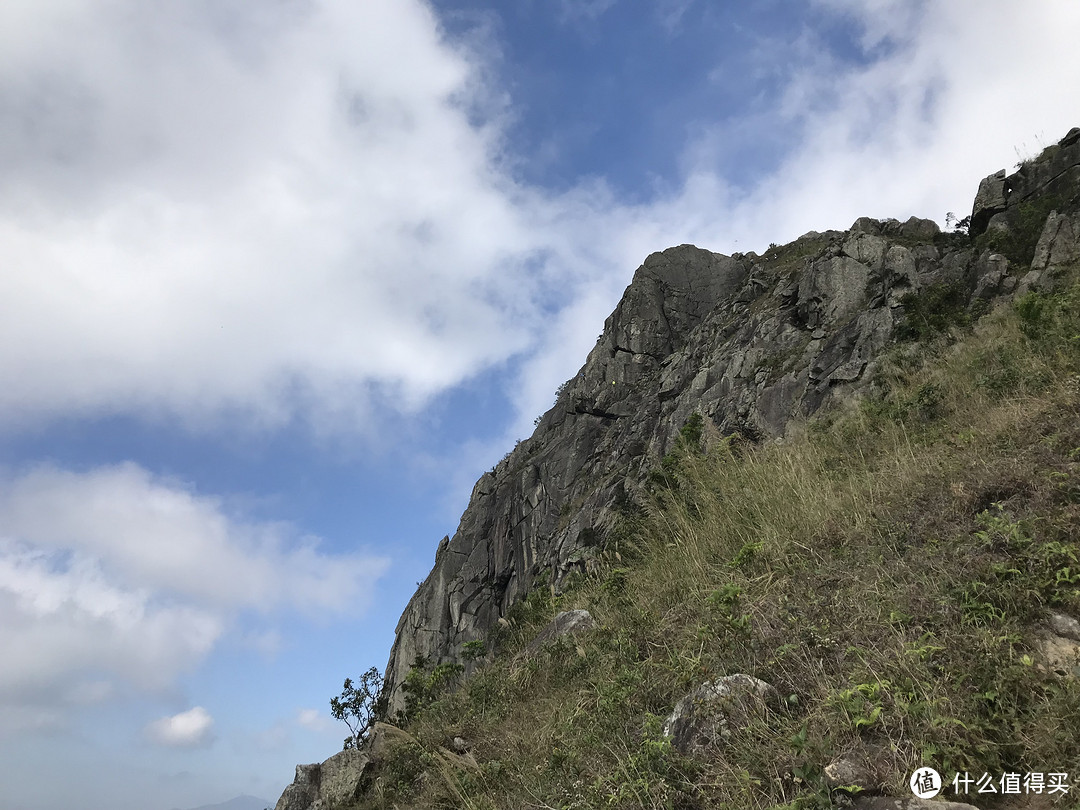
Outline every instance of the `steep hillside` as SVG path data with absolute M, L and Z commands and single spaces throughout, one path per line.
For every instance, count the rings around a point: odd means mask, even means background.
M 976 807 L 1075 807 L 1080 793 L 1080 267 L 1080 129 L 1075 131 L 1012 175 L 994 174 L 980 185 L 968 233 L 943 233 L 929 220 L 857 221 L 850 231 L 810 234 L 765 254 L 725 257 L 686 245 L 650 256 L 638 271 L 580 372 L 564 386 L 532 435 L 478 482 L 456 535 L 440 544 L 434 567 L 403 614 L 386 675 L 391 725 L 376 724 L 365 747 L 301 769 L 277 808 L 359 807 L 829 807 L 851 800 L 873 810 L 876 795 L 910 796 L 906 780 L 917 767 L 933 766 L 948 780 L 945 797 L 958 801 L 952 775 L 1067 774 L 1073 791 L 967 794 Z
M 555 405 L 541 419 L 535 432 L 478 482 L 455 535 L 439 544 L 434 567 L 403 612 L 386 672 L 393 710 L 405 706 L 400 686 L 414 662 L 461 663 L 464 644 L 483 639 L 542 576 L 558 586 L 570 572 L 583 570 L 614 528 L 616 502 L 639 499 L 648 473 L 665 456 L 690 414 L 701 413 L 722 435 L 734 432 L 753 439 L 783 436 L 791 420 L 802 420 L 872 379 L 878 355 L 895 339 L 923 329 L 904 297 L 915 294 L 944 308 L 977 316 L 994 297 L 1030 287 L 1048 267 L 1061 264 L 1075 248 L 1074 224 L 1069 218 L 1080 183 L 1080 132 L 1075 132 L 1006 179 L 1003 171 L 982 182 L 973 212 L 971 237 L 941 233 L 935 222 L 913 218 L 904 223 L 859 219 L 848 232 L 811 233 L 780 249 L 729 257 L 686 245 L 651 255 L 638 270 L 580 372 L 560 389 Z M 1042 235 L 1042 253 L 1033 254 Z

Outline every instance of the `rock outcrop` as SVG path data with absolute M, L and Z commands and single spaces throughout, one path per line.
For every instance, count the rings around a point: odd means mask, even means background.
M 1052 284 L 1056 266 L 1075 260 L 1080 249 L 1080 129 L 1010 176 L 1001 171 L 982 181 L 971 218 L 971 235 L 943 234 L 932 220 L 859 220 L 847 231 L 813 232 L 767 253 L 724 256 L 687 244 L 650 255 L 638 270 L 580 371 L 564 385 L 533 434 L 477 482 L 455 535 L 439 543 L 433 569 L 411 599 L 400 620 L 385 675 L 392 713 L 404 706 L 401 684 L 417 659 L 433 664 L 463 661 L 462 645 L 484 637 L 541 578 L 557 587 L 570 572 L 587 566 L 616 522 L 619 505 L 638 498 L 648 474 L 671 447 L 690 415 L 698 413 L 721 434 L 738 433 L 755 440 L 782 436 L 790 424 L 869 384 L 880 352 L 912 325 L 907 295 L 946 290 L 961 310 L 982 311 L 993 298 Z
M 768 702 L 777 700 L 776 690 L 769 684 L 746 674 L 733 674 L 702 684 L 678 701 L 673 711 L 664 722 L 663 732 L 676 750 L 685 755 L 696 753 L 720 742 L 734 731 L 743 728 L 754 718 L 765 714 Z
M 551 622 L 546 625 L 528 645 L 524 651 L 526 655 L 533 654 L 555 639 L 566 636 L 572 636 L 588 632 L 596 627 L 595 621 L 590 613 L 586 610 L 578 609 L 559 613 Z
M 343 750 L 320 764 L 298 765 L 294 781 L 285 790 L 275 806 L 275 810 L 330 810 L 356 798 L 364 788 L 366 774 L 373 761 L 369 753 L 355 750 Z

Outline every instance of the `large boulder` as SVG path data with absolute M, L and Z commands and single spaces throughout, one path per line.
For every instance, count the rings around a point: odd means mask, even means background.
M 974 202 L 970 222 L 969 231 L 972 236 L 976 236 L 984 232 L 992 216 L 1006 209 L 1006 171 L 1002 169 L 983 179 L 980 183 Z
M 294 782 L 287 786 L 275 806 L 275 810 L 333 810 L 360 796 L 366 785 L 373 759 L 367 752 L 356 750 L 343 750 L 322 763 L 297 766 Z
M 539 632 L 526 648 L 526 654 L 531 654 L 537 652 L 550 642 L 559 637 L 580 634 L 596 628 L 596 624 L 591 614 L 587 610 L 580 609 L 561 612 Z
M 848 754 L 832 760 L 824 769 L 825 783 L 832 789 L 845 788 L 857 792 L 873 791 L 881 789 L 881 782 L 878 770 L 867 758 L 852 754 Z
M 702 684 L 678 701 L 663 725 L 663 734 L 670 739 L 673 747 L 683 754 L 697 753 L 731 735 L 733 731 L 745 727 L 751 720 L 764 714 L 768 703 L 776 697 L 775 689 L 769 683 L 745 674 L 733 674 Z
M 295 779 L 285 790 L 277 802 L 274 810 L 335 810 L 348 805 L 367 791 L 383 766 L 401 754 L 403 749 L 410 748 L 419 753 L 422 749 L 415 737 L 403 730 L 387 723 L 376 722 L 369 731 L 361 748 L 341 751 L 320 764 L 297 765 Z M 466 761 L 447 752 L 447 760 L 457 764 L 476 765 L 470 758 Z
M 932 800 L 926 800 L 910 797 L 860 796 L 854 799 L 853 806 L 856 810 L 980 810 L 976 807 L 966 803 L 945 801 L 936 799 Z

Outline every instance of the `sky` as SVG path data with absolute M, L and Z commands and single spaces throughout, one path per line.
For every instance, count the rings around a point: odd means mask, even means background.
M 275 801 L 298 763 L 320 761 L 338 750 L 348 730 L 328 713 L 344 679 L 385 665 L 398 615 L 430 568 L 439 538 L 453 533 L 475 480 L 530 431 L 561 382 L 576 373 L 636 268 L 650 252 L 688 242 L 723 253 L 760 251 L 811 230 L 846 229 L 856 218 L 966 215 L 981 177 L 1036 154 L 1080 122 L 1074 89 L 1080 85 L 1080 5 L 1073 0 L 762 0 L 754 3 L 678 0 L 5 0 L 0 5 L 0 775 L 7 810 L 167 810 L 219 802 L 244 792 Z

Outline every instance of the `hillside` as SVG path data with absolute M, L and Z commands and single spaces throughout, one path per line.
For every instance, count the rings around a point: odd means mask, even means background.
M 391 725 L 376 725 L 366 747 L 302 770 L 277 807 L 292 810 L 335 796 L 346 807 L 825 807 L 851 800 L 872 809 L 875 795 L 910 796 L 908 777 L 917 767 L 934 766 L 950 783 L 942 796 L 981 807 L 1076 806 L 1080 790 L 1080 419 L 1080 129 L 1032 161 L 982 181 L 967 232 L 942 233 L 930 220 L 858 220 L 850 230 L 813 233 L 763 254 L 724 256 L 686 245 L 649 256 L 637 273 L 580 372 L 564 386 L 533 434 L 479 481 L 456 534 L 440 543 L 433 570 L 404 611 L 386 674 Z M 1073 792 L 954 795 L 951 779 L 956 774 L 1071 774 Z M 591 616 L 578 630 L 535 640 L 555 617 L 576 608 Z M 669 717 L 680 702 L 689 718 Z

